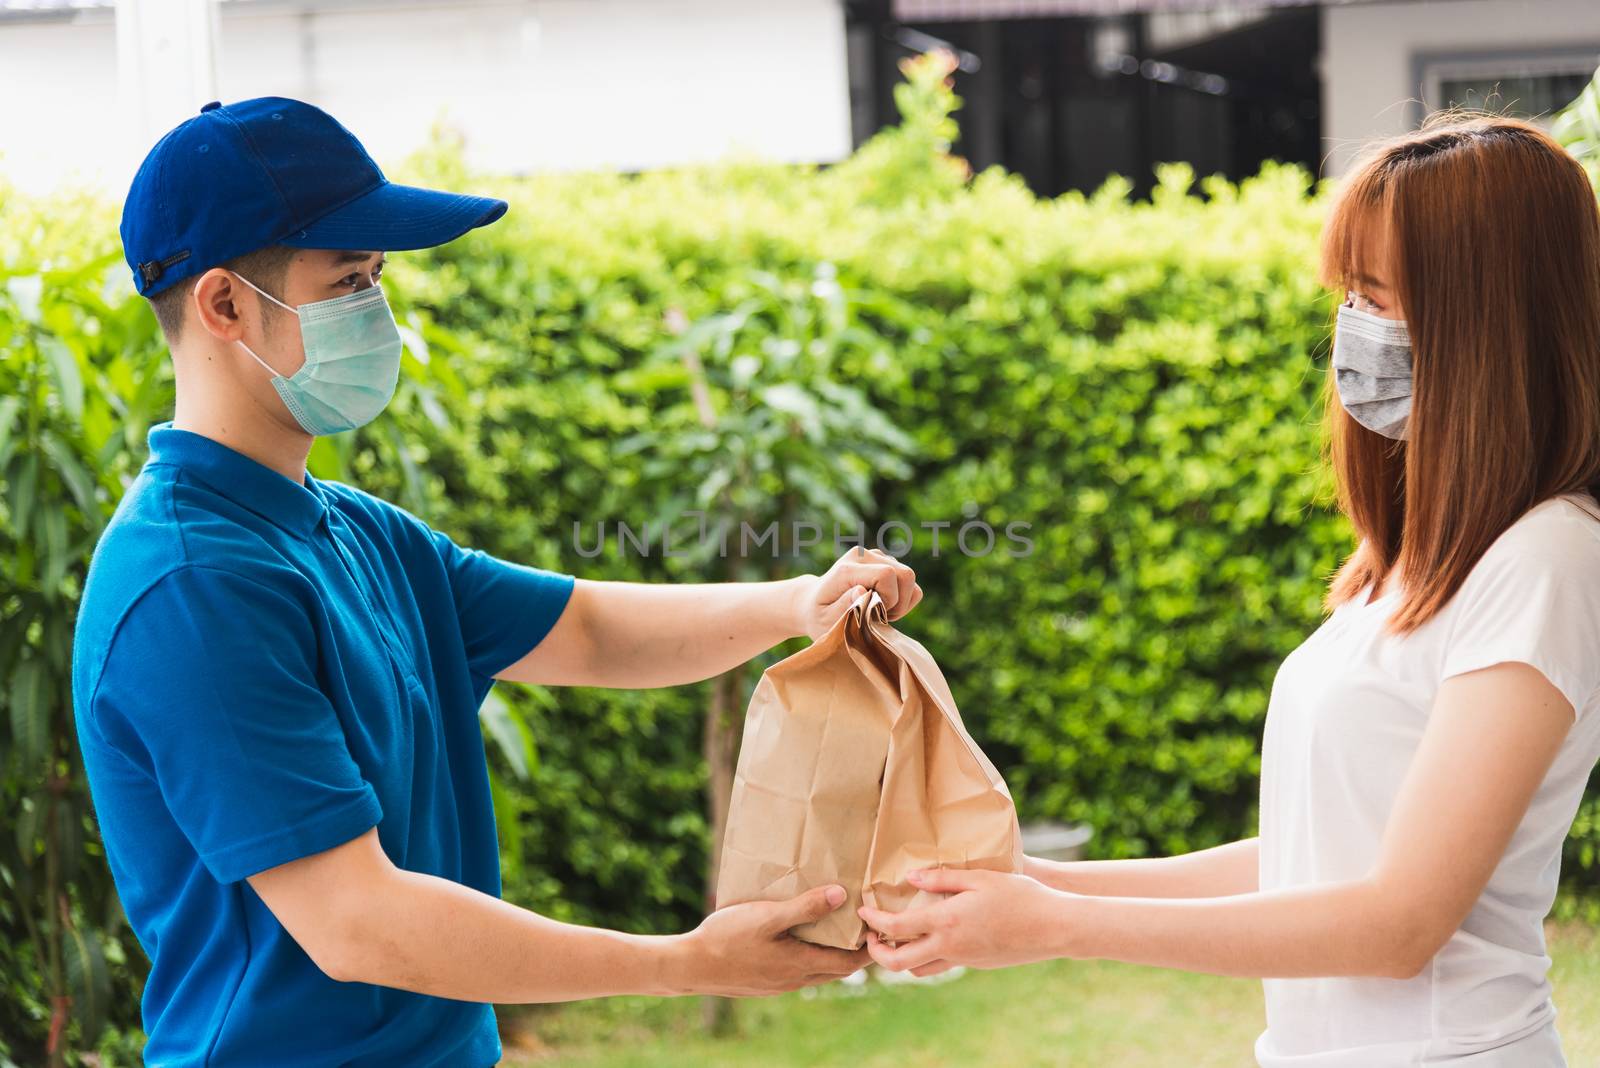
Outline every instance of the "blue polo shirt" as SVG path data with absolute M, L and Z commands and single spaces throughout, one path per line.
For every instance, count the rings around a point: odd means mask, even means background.
M 410 514 L 351 487 L 311 478 L 299 484 L 210 439 L 163 424 L 149 432 L 150 455 L 96 548 L 81 606 L 74 645 L 73 689 L 78 735 L 110 866 L 130 924 L 153 963 L 141 1004 L 151 1065 L 492 1065 L 502 1054 L 491 1006 L 330 979 L 308 957 L 244 880 L 251 874 L 345 843 L 374 827 L 391 862 L 499 896 L 499 857 L 478 709 L 495 675 L 533 648 L 555 624 L 570 595 L 573 579 L 463 549 Z

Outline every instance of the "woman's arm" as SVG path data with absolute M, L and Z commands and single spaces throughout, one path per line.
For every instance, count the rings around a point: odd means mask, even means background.
M 1208 898 L 1255 892 L 1258 888 L 1258 839 L 1252 838 L 1172 857 L 1143 859 L 1061 862 L 1025 857 L 1023 874 L 1055 889 L 1082 895 L 1159 898 Z
M 1573 706 L 1542 674 L 1524 663 L 1504 663 L 1449 678 L 1442 684 L 1421 743 L 1400 789 L 1372 871 L 1361 880 L 1205 899 L 1095 898 L 1055 890 L 1023 876 L 953 869 L 927 873 L 917 886 L 954 895 L 934 906 L 895 915 L 865 908 L 860 914 L 874 929 L 903 944 L 893 949 L 875 938 L 868 942 L 874 958 L 889 968 L 929 974 L 954 964 L 994 967 L 1055 957 L 1104 958 L 1234 976 L 1411 976 L 1421 970 L 1463 921 L 1485 886 L 1574 720 Z

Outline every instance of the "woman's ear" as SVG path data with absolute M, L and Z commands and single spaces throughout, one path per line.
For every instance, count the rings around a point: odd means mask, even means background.
M 237 341 L 243 337 L 244 325 L 238 300 L 241 289 L 228 272 L 219 268 L 213 268 L 202 275 L 195 284 L 190 302 L 191 308 L 200 326 L 215 338 L 225 341 Z

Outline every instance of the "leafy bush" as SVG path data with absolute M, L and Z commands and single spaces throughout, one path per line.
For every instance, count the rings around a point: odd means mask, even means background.
M 71 632 L 87 556 L 112 507 L 142 459 L 143 427 L 172 400 L 152 317 L 123 287 L 104 285 L 109 265 L 118 258 L 114 213 L 86 198 L 30 204 L 0 186 L 6 225 L 0 232 L 0 480 L 4 486 L 0 532 L 0 676 L 6 708 L 0 802 L 10 817 L 0 843 L 0 972 L 6 979 L 0 1002 L 0 1064 L 12 1056 L 35 1062 L 53 1031 L 56 1054 L 67 1045 L 93 1049 L 108 1023 L 136 1028 L 142 954 L 126 928 L 95 831 L 69 713 Z
M 972 177 L 945 155 L 954 101 L 931 59 L 913 68 L 899 96 L 907 119 L 833 169 L 740 164 L 628 175 L 552 176 L 489 183 L 466 175 L 448 144 L 409 163 L 405 179 L 498 191 L 514 204 L 504 221 L 438 250 L 392 257 L 388 289 L 407 331 L 406 383 L 395 405 L 370 428 L 317 443 L 313 473 L 348 479 L 411 508 L 458 539 L 515 560 L 606 579 L 720 578 L 727 561 L 608 551 L 591 560 L 577 552 L 573 525 L 625 522 L 636 531 L 705 493 L 739 441 L 705 434 L 682 362 L 684 338 L 715 339 L 704 379 L 713 404 L 767 433 L 808 434 L 803 400 L 748 392 L 776 383 L 775 361 L 830 345 L 824 370 L 805 360 L 805 382 L 836 407 L 854 402 L 859 432 L 830 422 L 826 439 L 863 454 L 804 487 L 791 464 L 747 485 L 790 500 L 825 532 L 809 563 L 831 556 L 832 523 L 855 512 L 871 537 L 887 522 L 905 523 L 927 602 L 905 625 L 939 657 L 969 723 L 1007 775 L 1025 816 L 1089 821 L 1098 856 L 1128 856 L 1193 849 L 1254 832 L 1260 726 L 1275 666 L 1317 624 L 1324 580 L 1350 541 L 1317 456 L 1330 303 L 1310 276 L 1323 199 L 1302 170 L 1274 165 L 1238 185 L 1167 165 L 1151 202 L 1129 202 L 1126 181 L 1046 201 L 995 169 Z M 18 827 L 0 841 L 1 1054 L 36 1060 L 56 1008 L 74 1048 L 92 1048 L 102 1006 L 113 1048 L 135 1029 L 144 957 L 117 914 L 73 747 L 64 647 L 92 540 L 144 453 L 144 427 L 170 412 L 171 382 L 152 317 L 129 287 L 114 245 L 114 209 L 83 198 L 28 201 L 0 189 L 8 223 L 0 235 L 0 688 L 7 704 L 3 798 Z M 508 899 L 561 918 L 651 931 L 687 927 L 702 909 L 707 850 L 701 727 L 707 687 L 633 693 L 500 688 L 485 706 Z M 1568 910 L 1600 891 L 1600 799 L 1589 797 L 1567 851 Z M 808 561 L 788 553 L 764 566 L 795 569 Z

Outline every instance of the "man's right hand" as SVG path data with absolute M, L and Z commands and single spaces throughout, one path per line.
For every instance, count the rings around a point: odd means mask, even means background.
M 787 933 L 793 927 L 818 920 L 841 906 L 847 897 L 842 886 L 818 887 L 786 901 L 742 903 L 714 911 L 693 931 L 681 937 L 677 983 L 684 993 L 732 996 L 766 996 L 824 983 L 852 973 L 870 962 L 866 949 L 851 951 L 817 946 L 795 939 Z
M 866 949 L 850 952 L 802 943 L 788 935 L 789 928 L 821 918 L 838 907 L 827 899 L 831 890 L 843 902 L 843 888 L 823 886 L 787 901 L 740 904 L 716 911 L 691 933 L 668 935 L 640 935 L 557 922 L 451 880 L 398 868 L 391 863 L 374 828 L 344 844 L 251 875 L 248 883 L 298 944 L 329 977 L 340 982 L 362 982 L 456 1000 L 495 1003 L 550 1003 L 617 995 L 668 996 L 686 994 L 767 995 L 816 984 L 851 973 L 869 962 Z

